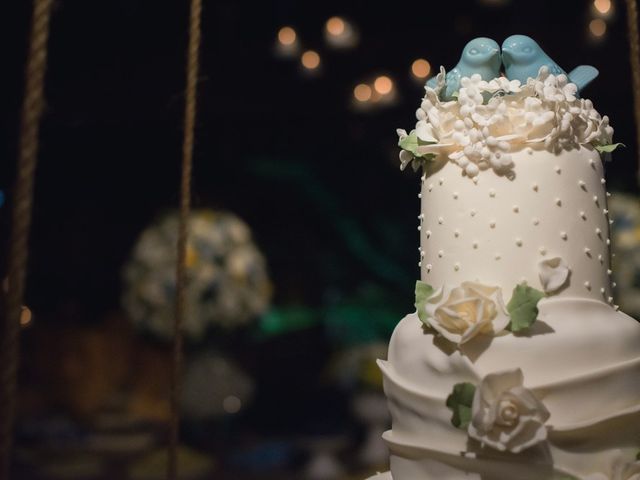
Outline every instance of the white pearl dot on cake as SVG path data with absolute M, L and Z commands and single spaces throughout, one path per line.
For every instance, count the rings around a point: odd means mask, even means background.
M 515 242 L 518 247 L 520 247 L 524 244 L 523 243 L 522 239 L 518 238 L 517 238 Z
M 599 262 L 602 264 L 604 261 L 602 254 L 599 254 L 598 257 Z
M 418 267 L 421 267 L 422 266 L 422 262 L 420 260 L 418 263 Z
M 563 240 L 567 240 L 568 236 L 569 235 L 565 232 L 563 230 L 560 234 L 560 235 Z
M 477 243 L 479 242 L 473 242 L 472 245 L 473 248 L 476 249 L 477 249 L 479 244 Z
M 491 221 L 489 224 L 490 228 L 493 228 L 491 229 L 495 228 L 496 224 L 496 222 L 495 221 Z
M 432 269 L 433 268 L 432 264 L 427 264 L 426 267 L 427 273 L 431 273 L 430 272 Z
M 587 218 L 585 213 L 584 211 L 580 211 L 579 216 L 580 214 L 580 216 L 583 220 L 587 220 L 585 219 Z
M 598 202 L 598 197 L 595 195 L 592 197 L 594 202 L 595 203 L 597 204 Z
M 459 263 L 455 263 L 454 265 L 454 269 L 455 271 L 459 271 L 460 269 L 460 265 Z
M 606 179 L 604 178 L 605 177 L 601 178 L 600 183 L 604 185 L 606 183 Z
M 418 231 L 420 231 L 422 227 L 419 225 L 417 228 Z
M 617 305 L 613 305 L 615 311 L 619 311 L 620 307 Z
M 427 239 L 429 239 L 431 236 L 432 232 L 429 230 L 428 229 L 425 233 Z
M 438 217 L 438 224 L 442 225 L 444 222 L 444 221 L 443 217 Z
M 606 290 L 605 289 L 603 286 L 601 289 L 600 287 L 600 291 L 603 295 L 604 294 Z
M 562 202 L 560 198 L 556 198 L 555 200 L 555 204 L 558 206 L 561 206 L 562 204 Z
M 579 180 L 578 183 L 579 187 L 586 191 L 586 184 L 583 180 Z
M 539 249 L 539 253 L 542 255 L 546 255 L 547 251 L 545 247 L 540 247 Z
M 617 283 L 616 282 L 612 282 L 612 287 L 615 288 L 617 287 Z
M 607 275 L 611 276 L 612 275 L 612 271 L 611 269 L 607 269 Z
M 454 237 L 458 238 L 460 235 L 459 229 L 458 231 L 457 228 L 454 232 Z
M 440 184 L 438 185 L 443 185 L 444 181 L 444 178 L 441 177 L 438 182 Z
M 533 153 L 533 149 L 531 147 L 527 147 L 526 150 L 525 150 L 527 154 L 532 155 Z
M 478 176 L 474 176 L 472 179 L 473 183 L 476 184 L 478 183 L 479 179 L 479 177 Z
M 418 198 L 421 199 L 422 197 L 422 193 L 418 193 Z
M 512 209 L 514 213 L 518 213 L 519 211 L 519 207 L 516 205 L 515 204 L 512 208 Z
M 562 173 L 561 172 L 561 168 L 559 166 L 555 166 L 554 169 L 554 171 L 558 174 Z
M 458 192 L 453 192 L 453 197 L 454 199 L 458 199 L 459 195 Z
M 585 281 L 584 283 L 584 287 L 588 290 L 591 290 L 591 285 L 589 281 Z
M 594 159 L 589 159 L 589 164 L 593 167 L 595 167 L 596 163 Z
M 603 209 L 603 213 L 604 215 L 608 215 L 609 211 L 608 209 Z
M 584 251 L 584 252 L 587 256 L 591 257 L 591 249 L 587 247 L 585 247 L 583 251 Z
M 475 216 L 477 212 L 475 212 L 477 211 L 472 209 L 470 212 L 470 214 L 473 218 Z
M 428 187 L 428 191 L 431 192 L 434 186 L 433 184 L 429 184 Z
M 441 258 L 442 258 L 444 254 L 443 250 L 439 250 L 437 253 L 438 257 Z
M 610 192 L 606 192 L 606 196 L 609 197 L 611 197 L 611 193 Z
M 538 226 L 540 222 L 538 218 L 533 218 L 532 221 L 533 225 Z
M 492 199 L 493 198 L 497 195 L 496 194 L 495 190 L 491 189 L 490 191 L 489 189 L 489 195 Z
M 532 189 L 536 192 L 538 192 L 539 188 L 538 184 L 537 183 L 533 183 L 532 185 Z
M 610 219 L 609 222 L 610 225 L 613 225 L 614 221 L 613 219 Z
M 426 174 L 423 173 L 421 177 L 421 181 L 424 182 L 426 179 Z
M 495 260 L 499 260 L 501 259 L 501 255 L 499 254 L 497 254 L 494 256 Z
M 601 235 L 602 231 L 600 228 L 596 228 L 595 231 L 596 235 L 599 236 Z
M 609 245 L 611 244 L 611 241 L 608 237 L 606 240 L 606 244 Z

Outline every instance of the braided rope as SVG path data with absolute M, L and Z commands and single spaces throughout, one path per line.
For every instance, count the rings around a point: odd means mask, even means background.
M 632 75 L 632 85 L 634 104 L 634 109 L 636 128 L 636 139 L 637 143 L 636 147 L 638 152 L 638 180 L 640 183 L 640 35 L 638 29 L 638 8 L 636 0 L 626 0 L 627 8 L 627 15 L 628 31 L 630 46 L 630 60 Z
M 167 469 L 167 477 L 171 480 L 176 480 L 178 476 L 177 454 L 179 437 L 179 407 L 183 341 L 182 332 L 182 326 L 184 322 L 186 293 L 187 286 L 186 279 L 186 266 L 188 227 L 188 222 L 190 211 L 192 166 L 196 112 L 197 79 L 199 68 L 199 54 L 201 30 L 201 16 L 202 4 L 201 0 L 191 0 L 189 36 L 186 81 L 186 95 L 184 121 L 184 133 L 182 155 L 182 168 L 180 210 L 178 240 L 177 248 L 178 252 L 176 270 L 176 306 L 174 326 L 173 359 L 171 382 L 171 408 L 169 454 Z
M 52 0 L 35 0 L 32 17 L 30 43 L 25 74 L 25 94 L 22 107 L 18 158 L 8 262 L 9 287 L 5 302 L 5 317 L 0 360 L 2 390 L 0 398 L 0 479 L 9 480 L 9 475 L 17 390 L 17 373 L 19 365 L 19 343 L 20 321 L 25 288 L 29 232 L 31 226 L 34 176 L 37 160 L 40 122 L 44 105 L 44 80 L 47 57 L 47 45 L 52 5 Z

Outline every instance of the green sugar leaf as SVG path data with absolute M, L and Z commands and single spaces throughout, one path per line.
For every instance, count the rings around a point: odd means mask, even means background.
M 415 292 L 415 305 L 417 312 L 419 318 L 425 325 L 430 326 L 428 320 L 428 316 L 426 312 L 425 306 L 429 298 L 433 295 L 434 289 L 433 287 L 425 282 L 420 281 L 416 281 Z
M 619 147 L 621 146 L 627 148 L 625 147 L 627 146 L 622 143 L 614 143 L 616 144 L 599 145 L 595 145 L 595 149 L 599 151 L 601 153 L 610 153 L 614 151 Z
M 446 405 L 453 413 L 451 421 L 454 426 L 461 429 L 466 429 L 471 421 L 473 400 L 477 386 L 467 382 L 455 384 L 452 393 L 446 398 Z
M 537 303 L 546 295 L 544 293 L 534 288 L 530 287 L 525 284 L 520 284 L 515 287 L 512 297 L 507 306 L 507 309 L 511 319 L 509 327 L 512 332 L 518 332 L 531 326 L 536 320 L 538 313 Z
M 429 160 L 436 156 L 432 153 L 426 154 L 421 154 L 416 150 L 420 146 L 433 144 L 437 142 L 424 141 L 419 139 L 414 129 L 406 136 L 400 140 L 399 139 L 398 146 L 401 148 L 411 153 L 416 159 L 420 158 L 424 158 L 425 160 Z

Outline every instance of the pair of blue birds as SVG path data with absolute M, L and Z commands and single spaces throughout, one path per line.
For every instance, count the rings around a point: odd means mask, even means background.
M 472 40 L 465 46 L 458 64 L 446 74 L 446 87 L 441 93 L 441 99 L 446 100 L 451 100 L 460 87 L 460 79 L 475 74 L 479 74 L 483 80 L 488 81 L 499 76 L 503 64 L 506 77 L 510 80 L 518 80 L 523 84 L 530 78 L 537 77 L 539 70 L 542 66 L 547 66 L 552 75 L 566 74 L 570 82 L 575 83 L 579 92 L 598 76 L 598 70 L 591 66 L 582 65 L 575 68 L 568 74 L 549 57 L 533 39 L 525 35 L 512 35 L 503 42 L 501 49 L 495 41 L 489 38 L 481 37 Z M 434 88 L 437 84 L 434 76 L 427 82 L 427 86 Z

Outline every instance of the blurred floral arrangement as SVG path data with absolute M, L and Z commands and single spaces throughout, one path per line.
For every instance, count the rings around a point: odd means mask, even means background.
M 619 193 L 615 193 L 607 202 L 614 222 L 612 226 L 613 248 L 615 255 L 613 259 L 613 273 L 617 286 L 615 292 L 617 297 L 616 301 L 624 311 L 640 319 L 640 197 Z
M 189 340 L 196 341 L 203 339 L 210 326 L 229 330 L 244 326 L 268 309 L 272 290 L 264 257 L 252 240 L 248 225 L 231 213 L 208 210 L 197 210 L 192 212 L 188 225 L 187 264 L 187 297 L 184 333 Z M 122 304 L 137 328 L 164 339 L 171 338 L 174 313 L 176 251 L 178 231 L 178 216 L 175 211 L 164 215 L 141 233 L 134 247 L 129 261 L 123 269 L 124 289 Z

